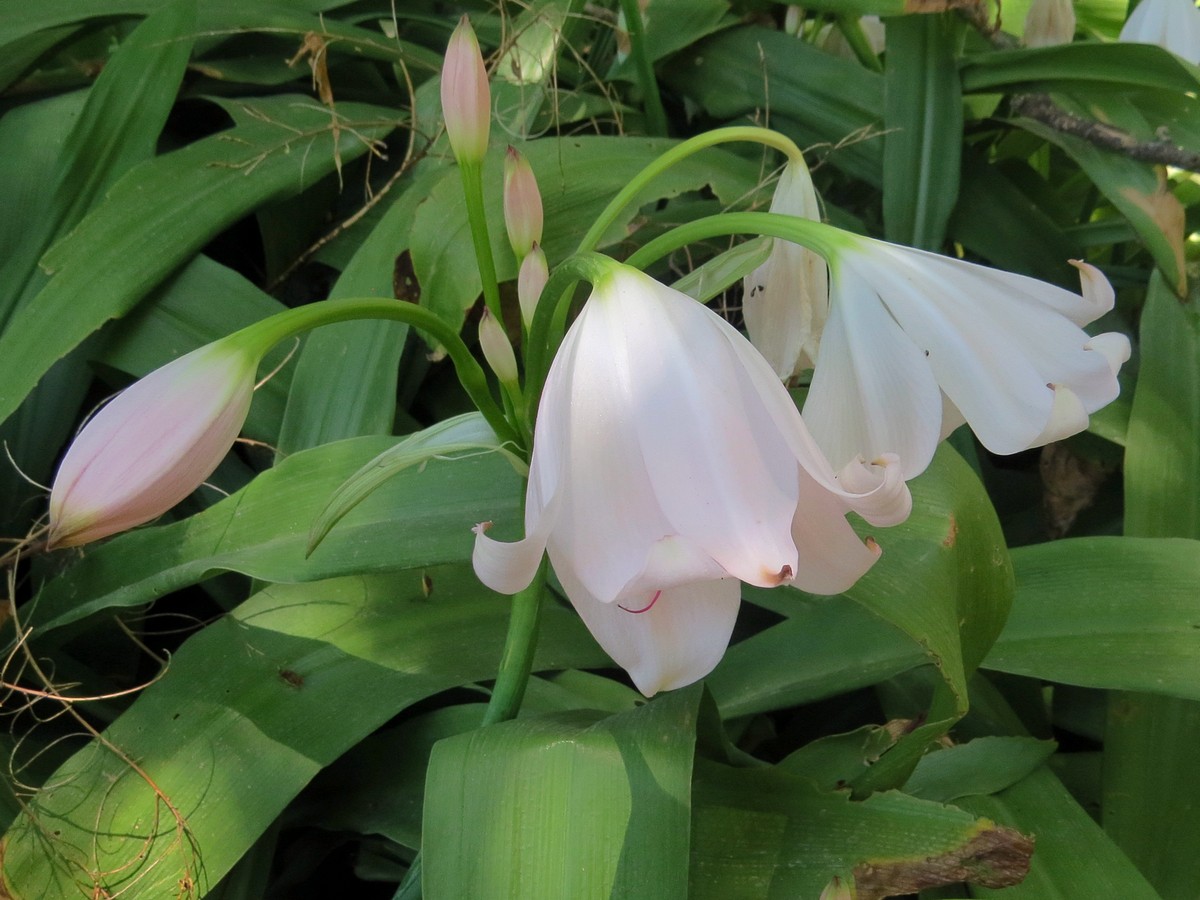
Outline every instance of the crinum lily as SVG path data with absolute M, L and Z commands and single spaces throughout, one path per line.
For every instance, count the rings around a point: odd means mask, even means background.
M 906 517 L 912 503 L 894 456 L 870 465 L 856 460 L 836 475 L 807 432 L 795 406 L 772 369 L 746 339 L 710 310 L 630 267 L 614 263 L 596 278 L 592 295 L 567 334 L 550 369 L 538 409 L 525 514 L 525 539 L 510 544 L 492 540 L 479 525 L 473 561 L 480 580 L 497 591 L 514 594 L 530 582 L 545 550 L 571 602 L 598 641 L 646 695 L 686 685 L 706 675 L 718 663 L 729 641 L 740 600 L 740 581 L 766 587 L 788 583 L 813 593 L 836 594 L 850 587 L 877 559 L 878 547 L 857 537 L 845 516 L 851 509 L 875 525 L 893 524 Z
M 1090 414 L 1112 401 L 1120 391 L 1116 373 L 1131 351 L 1127 337 L 1116 332 L 1090 336 L 1082 328 L 1113 307 L 1112 287 L 1096 268 L 1080 262 L 1081 295 L 1029 277 L 842 232 L 832 260 L 830 313 L 803 414 L 819 445 L 834 465 L 887 451 L 898 454 L 909 478 L 926 469 L 940 440 L 965 421 L 989 451 L 1008 455 L 1086 430 Z

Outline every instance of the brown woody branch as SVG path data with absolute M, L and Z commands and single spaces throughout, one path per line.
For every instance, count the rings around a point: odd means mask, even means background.
M 1140 141 L 1125 131 L 1097 121 L 1072 114 L 1062 109 L 1047 94 L 1021 94 L 1013 97 L 1009 104 L 1013 113 L 1038 121 L 1060 132 L 1081 138 L 1098 147 L 1119 153 L 1142 162 L 1165 165 L 1200 173 L 1200 153 L 1185 149 L 1167 140 Z

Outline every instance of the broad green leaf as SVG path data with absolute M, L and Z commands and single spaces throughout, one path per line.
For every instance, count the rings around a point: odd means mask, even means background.
M 820 145 L 831 149 L 816 152 L 838 168 L 875 186 L 882 180 L 882 142 L 879 138 L 883 111 L 883 78 L 854 62 L 834 56 L 776 30 L 744 26 L 721 33 L 688 49 L 662 71 L 662 81 L 699 105 L 711 116 L 726 121 L 770 108 L 772 127 L 781 129 L 804 147 Z
M 104 734 L 106 745 L 94 742 L 77 753 L 47 783 L 4 837 L 4 886 L 10 896 L 24 900 L 74 896 L 78 885 L 129 898 L 203 894 L 224 874 L 317 772 L 399 711 L 440 690 L 494 676 L 501 655 L 508 603 L 479 585 L 468 568 L 431 570 L 432 589 L 427 595 L 421 571 L 268 588 L 190 639 L 172 658 L 169 668 Z M 536 670 L 603 664 L 603 657 L 576 617 L 561 606 L 544 609 Z
M 519 521 L 520 482 L 509 464 L 493 456 L 431 463 L 423 471 L 408 470 L 389 481 L 344 518 L 309 559 L 305 557 L 309 529 L 335 490 L 346 478 L 397 439 L 361 438 L 327 445 L 294 455 L 258 477 L 244 489 L 182 522 L 134 531 L 83 551 L 83 558 L 45 585 L 35 602 L 32 624 L 44 630 L 67 624 L 106 608 L 138 605 L 228 569 L 273 582 L 302 582 L 356 573 L 377 572 L 468 560 L 472 544 L 471 526 L 482 520 Z
M 923 648 L 898 629 L 861 607 L 842 598 L 811 598 L 778 588 L 771 591 L 745 588 L 746 600 L 781 611 L 786 602 L 788 619 L 731 646 L 706 682 L 726 719 L 791 707 L 865 687 L 930 661 Z
M 652 61 L 658 61 L 693 44 L 702 38 L 737 22 L 730 14 L 729 3 L 723 0 L 660 0 L 652 6 L 647 4 L 643 13 L 644 38 L 647 51 Z M 636 79 L 634 62 L 631 58 L 613 66 L 609 78 Z
M 168 4 L 134 29 L 107 61 L 77 115 L 67 114 L 72 129 L 61 143 L 52 132 L 46 145 L 34 144 L 16 159 L 18 170 L 28 167 L 34 175 L 16 190 L 25 202 L 9 214 L 25 213 L 7 244 L 0 267 L 0 332 L 23 311 L 48 280 L 35 264 L 52 243 L 73 228 L 113 182 L 135 165 L 152 156 L 162 127 L 172 106 L 191 51 L 191 40 L 186 36 L 194 26 L 194 4 L 186 0 Z M 17 465 L 0 473 L 0 519 L 5 529 L 23 529 L 24 521 L 6 521 L 15 510 L 33 510 L 29 487 L 15 468 L 37 482 L 48 480 L 51 465 L 73 425 L 88 385 L 87 368 L 77 355 L 54 367 L 31 402 L 0 429 L 0 435 Z M 72 316 L 72 308 L 57 311 L 63 319 L 46 323 L 51 330 L 61 330 Z M 81 295 L 71 298 L 71 307 L 78 307 L 88 288 L 81 287 Z M 46 138 L 42 128 L 35 128 L 29 139 Z
M 914 796 L 939 802 L 952 802 L 966 796 L 996 793 L 1023 779 L 1049 758 L 1057 746 L 1054 742 L 1019 736 L 990 736 L 977 738 L 966 743 L 932 752 L 922 758 L 904 788 L 905 792 Z
M 1049 47 L 991 52 L 970 57 L 964 61 L 961 74 L 964 92 L 1044 92 L 1089 90 L 1125 90 L 1144 88 L 1181 93 L 1195 92 L 1200 85 L 1196 69 L 1160 47 L 1146 44 L 1081 42 Z
M 1184 302 L 1175 297 L 1162 277 L 1155 274 L 1151 280 L 1138 329 L 1142 357 L 1127 436 L 1124 473 L 1126 494 L 1126 533 L 1141 536 L 1200 538 L 1200 286 L 1194 283 L 1190 298 Z
M 1012 787 L 994 796 L 961 797 L 956 803 L 969 811 L 1036 836 L 1036 846 L 1028 876 L 1020 883 L 999 892 L 972 886 L 972 896 L 1002 900 L 1078 900 L 1082 898 L 1120 897 L 1125 900 L 1159 900 L 1159 896 L 1079 804 L 1044 766 Z
M 55 246 L 42 263 L 53 276 L 0 336 L 0 420 L 7 418 L 51 364 L 109 319 L 126 313 L 168 274 L 191 258 L 212 236 L 258 205 L 295 193 L 333 169 L 336 156 L 345 161 L 368 151 L 367 142 L 391 131 L 390 111 L 344 102 L 334 114 L 306 98 L 284 97 L 242 101 L 251 121 L 143 163 L 127 173 L 69 237 Z M 335 114 L 341 126 L 337 141 L 332 129 Z
M 611 898 L 687 898 L 692 773 L 700 690 L 694 687 L 661 696 L 637 709 L 605 718 L 589 710 L 523 718 L 442 741 L 434 748 L 428 774 L 422 851 L 424 892 L 431 897 Z
M 1156 264 L 1174 290 L 1179 294 L 1185 290 L 1186 278 L 1184 271 L 1184 210 L 1172 193 L 1163 173 L 1156 168 L 1120 154 L 1099 148 L 1084 139 L 1063 133 L 1031 119 L 1017 118 L 1015 123 L 1062 149 L 1083 169 L 1109 201 L 1126 217 L 1148 249 Z
M 1191 298 L 1179 302 L 1157 274 L 1152 278 L 1139 328 L 1142 363 L 1132 409 L 1125 453 L 1125 533 L 1191 548 L 1191 557 L 1177 562 L 1171 571 L 1140 581 L 1141 598 L 1156 603 L 1190 573 L 1192 578 L 1174 618 L 1176 626 L 1190 627 L 1192 633 L 1155 641 L 1158 654 L 1175 654 L 1185 640 L 1194 647 L 1198 609 L 1194 574 L 1200 553 L 1193 539 L 1200 538 L 1200 474 L 1196 469 L 1200 433 L 1200 323 L 1196 314 L 1200 290 L 1193 280 Z M 1192 672 L 1189 694 L 1147 684 L 1145 694 L 1124 693 L 1111 696 L 1105 736 L 1105 774 L 1103 788 L 1103 820 L 1109 833 L 1167 900 L 1192 896 L 1200 876 L 1200 771 L 1195 764 L 1195 749 L 1200 739 L 1200 697 L 1194 689 L 1200 667 L 1194 652 L 1188 660 L 1179 660 L 1171 674 L 1175 679 Z
M 922 888 L 961 881 L 1004 886 L 1019 880 L 1025 873 L 1033 843 L 1023 835 L 950 806 L 924 801 L 896 792 L 875 795 L 863 802 L 851 801 L 845 793 L 822 793 L 803 779 L 776 769 L 736 769 L 698 760 L 693 794 L 692 863 L 689 896 L 695 900 L 738 898 L 816 898 L 833 876 L 853 873 L 860 896 L 881 897 L 913 892 Z
M 995 514 L 975 473 L 951 448 L 941 447 L 929 469 L 912 483 L 914 511 L 905 523 L 886 530 L 861 528 L 882 546 L 882 558 L 845 595 L 906 634 L 913 643 L 906 648 L 889 630 L 835 622 L 805 640 L 806 628 L 780 624 L 732 649 L 711 677 L 714 694 L 727 715 L 814 699 L 871 683 L 913 668 L 913 648 L 920 648 L 939 671 L 944 687 L 926 705 L 929 721 L 904 736 L 854 787 L 865 792 L 902 784 L 929 742 L 944 733 L 967 709 L 966 680 L 993 643 L 1006 618 L 1013 586 L 1006 548 Z M 799 592 L 778 589 L 751 594 L 753 601 L 783 615 L 813 615 L 810 605 L 795 602 Z M 861 639 L 869 649 L 860 654 L 852 645 Z M 814 651 L 806 647 L 811 641 L 822 648 Z
M 1147 691 L 1200 700 L 1200 633 L 1195 626 L 1200 620 L 1200 598 L 1194 588 L 1200 578 L 1200 542 L 1181 539 L 1096 537 L 1067 539 L 1012 550 L 1017 589 L 1009 621 L 984 663 L 985 668 L 1082 686 Z
M 943 244 L 947 222 L 958 198 L 963 119 L 962 94 L 954 52 L 957 41 L 958 24 L 948 16 L 901 16 L 888 20 L 884 78 L 883 214 L 885 236 L 889 241 L 936 252 Z

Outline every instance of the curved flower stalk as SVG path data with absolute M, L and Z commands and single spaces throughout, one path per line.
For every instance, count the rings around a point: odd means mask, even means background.
M 1200 65 L 1200 11 L 1191 0 L 1142 0 L 1129 16 L 1119 35 L 1121 41 L 1156 44 L 1195 65 Z
M 526 538 L 514 543 L 496 542 L 478 528 L 473 562 L 480 580 L 497 591 L 513 594 L 529 584 L 545 550 L 570 599 L 598 641 L 646 695 L 686 685 L 706 675 L 718 663 L 730 638 L 740 599 L 739 581 L 766 587 L 790 583 L 810 592 L 830 594 L 846 590 L 875 562 L 879 548 L 858 538 L 844 516 L 851 509 L 878 526 L 893 524 L 906 518 L 912 501 L 893 457 L 872 466 L 856 461 L 836 476 L 810 437 L 791 400 L 770 367 L 743 337 L 711 311 L 634 269 L 614 263 L 596 279 L 593 294 L 564 339 L 548 375 L 538 412 L 525 515 Z
M 819 254 L 802 245 L 776 238 L 772 242 L 771 256 L 744 279 L 743 302 L 746 329 L 752 342 L 784 381 L 814 365 L 829 307 L 828 273 L 825 261 Z M 770 208 L 771 212 L 820 221 L 820 206 L 810 175 L 802 156 L 788 160 L 777 184 Z
M 243 341 L 224 340 L 195 349 L 131 385 L 93 416 L 71 445 L 57 473 L 50 495 L 49 548 L 78 546 L 155 519 L 185 498 L 216 469 L 241 430 L 252 399 L 255 373 L 261 355 Z
M 519 436 L 490 395 L 485 374 L 455 330 L 430 311 L 415 305 L 376 298 L 347 298 L 303 306 L 268 317 L 218 341 L 194 350 L 134 383 L 100 411 L 75 438 L 60 467 L 51 491 L 48 547 L 80 546 L 157 518 L 202 484 L 217 466 L 238 435 L 249 408 L 257 366 L 266 352 L 280 341 L 317 326 L 367 317 L 402 321 L 424 331 L 446 347 L 460 382 L 499 441 L 519 446 Z
M 986 448 L 998 454 L 1010 454 L 1058 440 L 1086 429 L 1089 415 L 1110 402 L 1120 393 L 1116 373 L 1129 356 L 1129 339 L 1117 332 L 1091 337 L 1081 328 L 1113 308 L 1113 290 L 1099 270 L 1078 261 L 1083 294 L 1079 295 L 1036 279 L 859 236 L 839 233 L 831 267 L 831 309 L 803 415 L 819 445 L 834 465 L 887 451 L 898 454 L 909 478 L 927 468 L 938 442 L 965 420 Z

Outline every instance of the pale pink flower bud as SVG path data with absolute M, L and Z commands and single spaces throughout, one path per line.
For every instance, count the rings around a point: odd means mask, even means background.
M 465 14 L 450 38 L 443 65 L 441 85 L 441 99 L 447 134 L 456 158 L 461 162 L 481 162 L 487 150 L 491 110 L 490 92 L 486 70 L 478 42 Z
M 89 421 L 68 449 L 51 489 L 48 546 L 52 548 L 82 545 L 150 521 L 176 505 L 204 482 L 225 456 L 240 431 L 251 402 L 258 357 L 237 343 L 221 341 L 194 350 L 137 381 L 104 407 Z
M 534 244 L 541 242 L 543 227 L 543 209 L 541 197 L 533 171 L 525 157 L 510 145 L 506 154 L 504 166 L 503 194 L 505 223 L 510 242 L 517 258 L 522 261 L 530 252 Z
M 1024 44 L 1029 47 L 1042 47 L 1069 43 L 1073 40 L 1076 24 L 1076 18 L 1072 0 L 1033 0 L 1026 17 L 1024 25 Z
M 513 348 L 502 326 L 485 306 L 479 325 L 479 341 L 484 357 L 501 382 L 506 385 L 516 385 L 518 380 L 518 370 Z
M 549 278 L 548 266 L 545 254 L 535 242 L 530 252 L 523 260 L 518 274 L 517 291 L 523 321 L 527 328 L 531 324 L 542 292 Z

